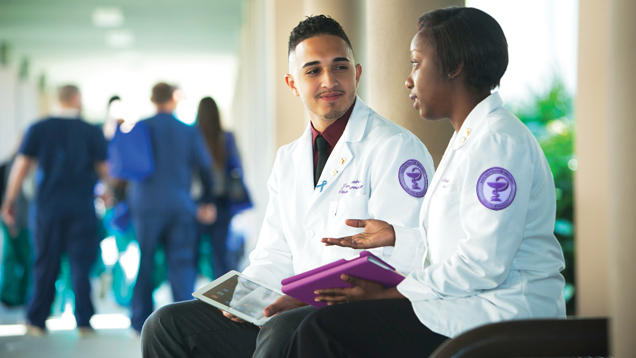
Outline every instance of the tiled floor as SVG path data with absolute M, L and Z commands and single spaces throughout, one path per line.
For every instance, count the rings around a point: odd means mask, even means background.
M 74 327 L 74 317 L 68 313 L 60 316 L 50 318 L 47 322 L 48 334 L 43 337 L 35 337 L 23 334 L 24 327 L 20 325 L 24 320 L 24 308 L 7 308 L 0 305 L 0 357 L 5 358 L 29 357 L 40 358 L 82 358 L 86 357 L 95 358 L 107 357 L 126 358 L 136 358 L 141 357 L 140 340 L 128 326 L 129 311 L 113 302 L 107 295 L 100 299 L 96 293 L 93 297 L 97 315 L 90 321 L 96 329 L 96 335 L 88 337 L 80 337 Z M 155 300 L 160 306 L 170 302 L 171 298 L 169 284 L 163 284 L 155 293 Z M 12 336 L 9 330 L 17 331 Z M 94 289 L 99 283 L 94 282 Z M 120 327 L 118 328 L 98 328 L 105 327 Z
M 141 357 L 138 338 L 132 337 L 128 329 L 111 329 L 107 330 L 98 330 L 94 337 L 86 338 L 79 338 L 75 330 L 56 331 L 50 332 L 47 336 L 40 338 L 25 335 L 5 337 L 0 337 L 0 357 L 7 358 L 21 357 L 72 358 L 76 357 L 105 358 L 134 358 Z

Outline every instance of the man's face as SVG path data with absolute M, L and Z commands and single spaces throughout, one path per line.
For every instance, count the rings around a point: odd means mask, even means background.
M 294 94 L 300 97 L 306 107 L 309 111 L 312 122 L 319 120 L 325 121 L 329 124 L 345 114 L 354 101 L 357 88 L 361 73 L 361 65 L 356 65 L 352 53 L 343 39 L 330 35 L 320 35 L 305 40 L 298 44 L 294 52 L 290 54 L 289 62 L 290 72 L 285 78 L 288 85 Z

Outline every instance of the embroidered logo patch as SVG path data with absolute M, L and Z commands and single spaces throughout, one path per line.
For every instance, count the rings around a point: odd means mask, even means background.
M 428 188 L 428 180 L 426 172 L 422 164 L 418 161 L 412 158 L 401 165 L 398 175 L 399 181 L 402 187 L 409 195 L 420 198 L 424 196 Z
M 516 193 L 516 183 L 511 173 L 505 169 L 498 167 L 494 167 L 485 171 L 479 178 L 477 185 L 477 195 L 481 203 L 486 207 L 495 211 L 504 209 L 510 205 L 513 201 Z

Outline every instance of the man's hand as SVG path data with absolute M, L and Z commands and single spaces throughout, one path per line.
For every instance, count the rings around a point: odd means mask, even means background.
M 1 209 L 1 213 L 2 219 L 7 227 L 13 227 L 15 224 L 15 207 L 13 203 L 9 202 L 6 202 L 2 205 Z
M 239 323 L 243 323 L 246 322 L 242 319 L 231 314 L 231 313 L 221 310 L 221 311 L 225 317 L 235 322 Z
M 395 246 L 395 232 L 393 226 L 384 221 L 372 219 L 364 220 L 349 219 L 344 222 L 350 227 L 364 228 L 363 232 L 356 235 L 339 238 L 324 238 L 320 241 L 326 244 L 324 246 L 335 246 L 348 247 L 356 249 L 368 249 L 389 246 Z
M 30 170 L 34 168 L 36 164 L 35 160 L 22 154 L 18 154 L 14 160 L 11 169 L 8 182 L 6 188 L 6 192 L 4 202 L 1 209 L 1 216 L 6 225 L 10 227 L 15 225 L 15 216 L 16 216 L 14 204 L 18 197 L 24 180 Z
M 209 225 L 215 223 L 217 216 L 217 207 L 213 204 L 202 204 L 198 206 L 196 216 L 197 219 L 200 223 Z
M 344 274 L 340 276 L 342 280 L 354 286 L 355 287 L 340 288 L 324 289 L 313 292 L 318 295 L 315 300 L 318 302 L 326 302 L 330 305 L 340 303 L 345 303 L 353 301 L 358 301 L 378 299 L 404 299 L 405 297 L 394 287 L 386 289 L 379 283 L 354 277 L 349 275 Z
M 278 314 L 284 312 L 292 310 L 300 307 L 308 305 L 303 302 L 291 297 L 286 295 L 280 297 L 273 303 L 266 307 L 263 311 L 264 317 L 270 317 Z

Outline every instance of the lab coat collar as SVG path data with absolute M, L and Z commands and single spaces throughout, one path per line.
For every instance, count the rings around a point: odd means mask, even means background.
M 299 181 L 299 187 L 308 200 L 311 196 L 313 191 L 314 176 L 313 169 L 313 159 L 312 136 L 311 128 L 309 124 L 306 128 L 303 134 L 299 139 L 299 142 L 292 155 L 297 177 Z
M 482 119 L 486 117 L 490 113 L 499 107 L 502 106 L 503 102 L 498 92 L 494 92 L 477 105 L 469 114 L 458 132 L 453 137 L 453 149 L 456 150 L 460 148 L 470 140 L 471 136 L 473 137 L 474 132 L 483 125 Z
M 356 142 L 360 141 L 363 137 L 366 127 L 370 110 L 368 106 L 356 95 L 356 99 L 353 111 L 341 139 L 342 141 L 343 137 L 346 142 Z

